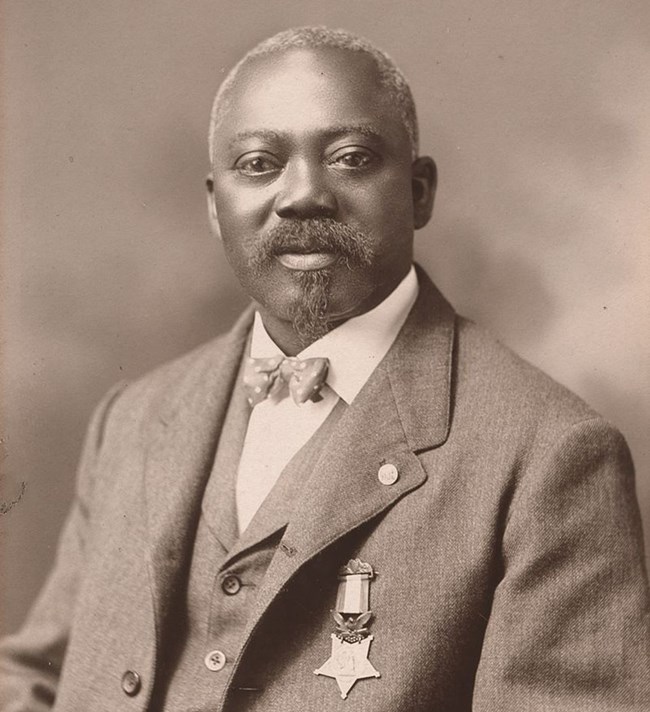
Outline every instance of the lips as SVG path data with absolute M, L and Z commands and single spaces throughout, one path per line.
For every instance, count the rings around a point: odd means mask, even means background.
M 309 253 L 289 252 L 285 252 L 276 256 L 278 261 L 287 269 L 305 271 L 323 269 L 334 264 L 338 259 L 337 255 L 331 252 L 315 252 Z
M 250 256 L 250 267 L 260 273 L 277 263 L 286 270 L 298 272 L 315 272 L 341 264 L 351 269 L 369 266 L 372 262 L 371 239 L 366 233 L 358 231 L 349 225 L 330 218 L 320 218 L 300 219 L 284 218 L 280 222 L 261 234 L 255 241 L 255 249 Z

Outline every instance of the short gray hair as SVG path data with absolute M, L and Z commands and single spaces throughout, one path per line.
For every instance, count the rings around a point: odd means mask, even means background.
M 253 58 L 296 48 L 317 49 L 323 47 L 335 48 L 364 53 L 372 59 L 378 71 L 380 82 L 387 92 L 399 113 L 410 142 L 412 157 L 416 158 L 418 154 L 418 126 L 415 105 L 409 85 L 404 75 L 390 56 L 363 38 L 341 29 L 333 30 L 325 26 L 290 28 L 264 40 L 249 51 L 230 71 L 220 86 L 214 100 L 211 113 L 208 139 L 210 159 L 212 162 L 214 154 L 214 134 L 227 108 L 227 99 L 241 69 Z

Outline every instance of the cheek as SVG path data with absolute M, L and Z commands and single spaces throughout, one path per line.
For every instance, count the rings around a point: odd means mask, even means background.
M 376 268 L 383 273 L 390 274 L 394 271 L 400 273 L 404 270 L 404 265 L 412 260 L 412 247 L 414 230 L 411 181 L 401 176 L 392 176 L 382 182 L 380 189 L 373 191 L 365 203 L 365 225 L 372 239 L 376 260 Z
M 395 177 L 391 180 L 387 180 L 384 187 L 382 203 L 385 211 L 403 219 L 405 215 L 412 222 L 413 205 L 412 184 L 410 172 L 406 175 L 401 172 L 399 176 Z
M 247 233 L 261 226 L 265 223 L 272 200 L 266 191 L 248 189 L 227 185 L 215 185 L 215 202 L 220 225 L 223 231 L 228 231 L 236 233 L 243 230 Z
M 377 176 L 375 181 L 366 185 L 357 186 L 343 195 L 343 202 L 349 214 L 356 213 L 372 232 L 383 231 L 382 226 L 400 227 L 402 229 L 412 228 L 413 217 L 412 212 L 412 192 L 410 180 L 406 180 L 403 176 L 388 173 Z

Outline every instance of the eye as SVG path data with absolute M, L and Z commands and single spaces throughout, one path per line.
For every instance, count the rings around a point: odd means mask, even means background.
M 237 159 L 234 168 L 237 172 L 247 176 L 254 176 L 267 175 L 281 170 L 282 166 L 276 157 L 270 154 L 255 152 L 246 154 Z
M 329 160 L 329 164 L 338 167 L 349 170 L 357 170 L 367 168 L 374 164 L 377 159 L 377 155 L 367 149 L 359 147 L 348 147 L 335 152 Z

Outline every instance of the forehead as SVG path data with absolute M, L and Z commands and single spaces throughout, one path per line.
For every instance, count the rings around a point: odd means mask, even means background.
M 370 125 L 389 139 L 398 143 L 409 141 L 398 111 L 381 82 L 378 70 L 372 58 L 363 53 L 333 48 L 297 49 L 255 57 L 242 67 L 226 100 L 227 104 L 215 136 L 216 140 L 226 140 L 235 133 L 263 130 L 275 131 L 296 135 L 319 133 L 334 126 L 355 125 Z

